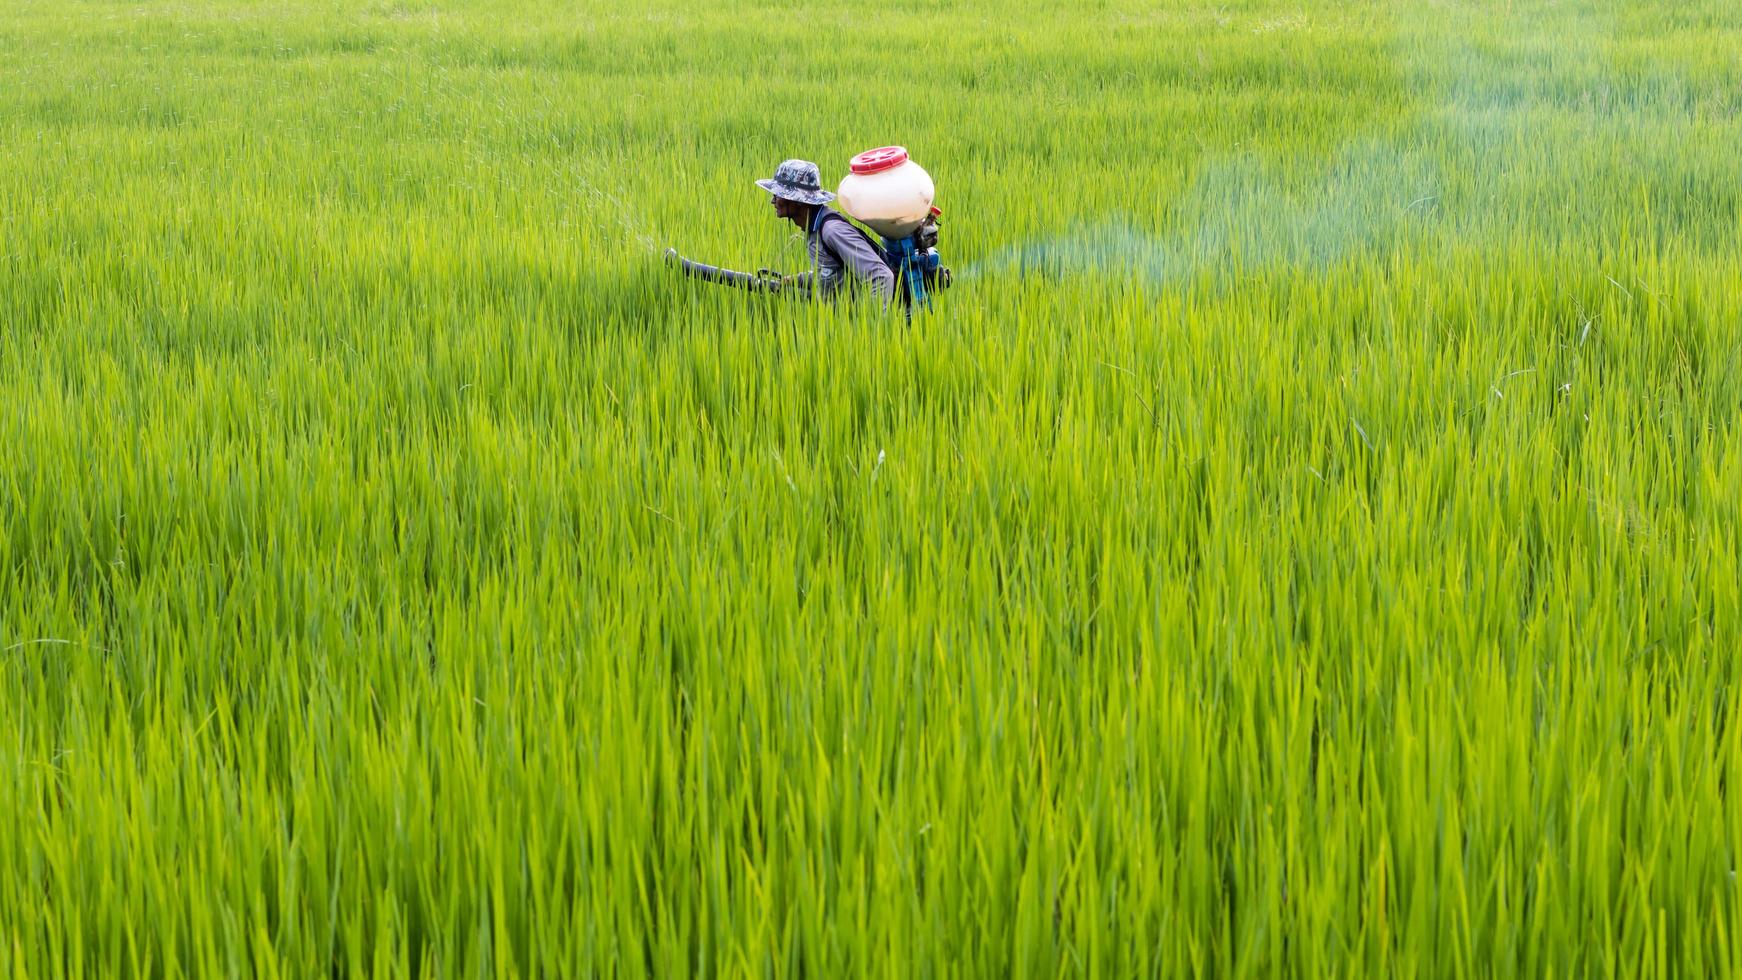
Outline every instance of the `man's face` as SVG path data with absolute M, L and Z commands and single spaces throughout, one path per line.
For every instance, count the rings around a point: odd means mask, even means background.
M 770 195 L 770 202 L 777 216 L 797 223 L 801 222 L 806 206 L 775 195 Z

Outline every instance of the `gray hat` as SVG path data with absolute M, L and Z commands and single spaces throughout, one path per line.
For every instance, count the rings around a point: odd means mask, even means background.
M 779 165 L 773 178 L 756 181 L 758 186 L 776 196 L 800 203 L 815 205 L 824 204 L 834 199 L 834 193 L 821 189 L 820 172 L 816 164 L 803 160 L 789 159 Z

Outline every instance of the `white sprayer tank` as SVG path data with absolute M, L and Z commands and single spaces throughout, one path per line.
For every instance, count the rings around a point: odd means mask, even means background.
M 842 210 L 885 238 L 894 240 L 908 237 L 918 230 L 930 212 L 935 190 L 933 182 L 925 170 L 910 160 L 904 147 L 890 146 L 864 151 L 851 159 L 849 175 L 842 180 L 838 192 L 838 200 Z

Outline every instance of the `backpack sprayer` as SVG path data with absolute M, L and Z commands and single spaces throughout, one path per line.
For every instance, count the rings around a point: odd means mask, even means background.
M 915 308 L 931 309 L 931 294 L 950 285 L 951 273 L 943 265 L 937 248 L 940 210 L 932 205 L 935 189 L 931 177 L 899 145 L 868 150 L 853 157 L 836 199 L 842 211 L 871 229 L 882 239 L 878 250 L 896 278 L 896 289 L 909 316 Z M 686 276 L 756 293 L 794 295 L 809 299 L 815 288 L 810 280 L 787 276 L 765 268 L 749 274 L 694 261 L 667 248 L 666 261 L 679 267 Z
M 943 269 L 937 247 L 939 210 L 932 205 L 936 188 L 928 173 L 911 159 L 903 146 L 887 146 L 865 151 L 851 158 L 848 174 L 839 187 L 838 201 L 843 211 L 881 235 L 884 260 L 896 274 L 897 286 L 909 311 L 919 307 L 930 308 L 929 286 L 948 285 L 948 271 Z

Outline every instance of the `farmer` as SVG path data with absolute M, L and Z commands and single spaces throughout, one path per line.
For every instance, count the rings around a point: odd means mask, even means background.
M 836 195 L 821 188 L 819 167 L 809 161 L 790 159 L 780 164 L 772 178 L 757 181 L 757 185 L 771 194 L 770 201 L 777 216 L 790 221 L 805 232 L 808 252 L 814 271 L 786 277 L 786 282 L 814 289 L 815 294 L 825 298 L 835 295 L 845 282 L 850 290 L 865 285 L 886 304 L 895 294 L 895 276 L 879 250 L 863 232 L 828 204 Z

